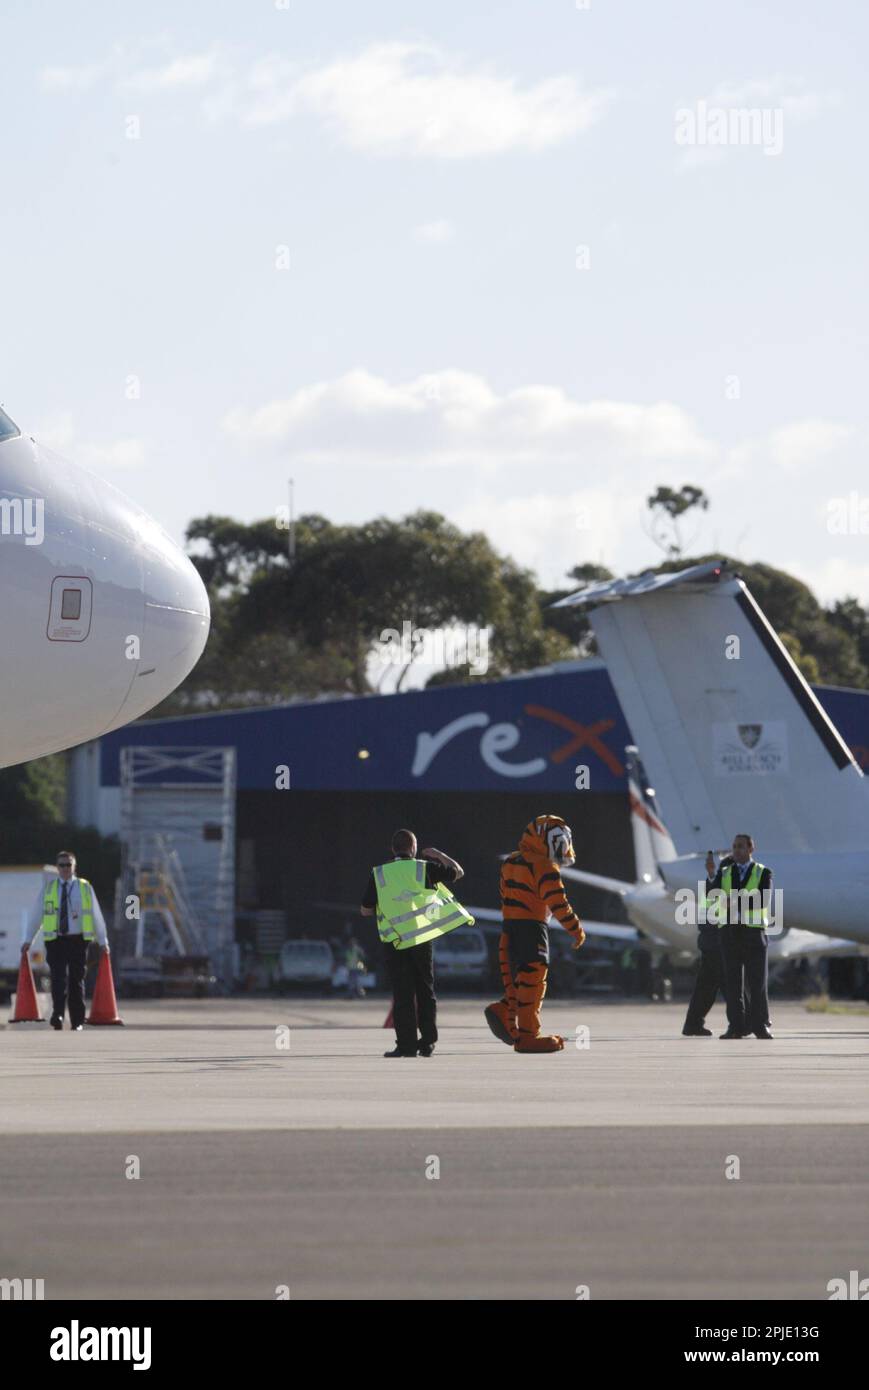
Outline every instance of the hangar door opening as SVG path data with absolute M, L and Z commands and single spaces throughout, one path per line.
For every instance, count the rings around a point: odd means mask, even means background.
M 139 901 L 143 915 L 125 931 L 129 952 L 139 956 L 155 949 L 154 923 L 158 921 L 167 951 L 183 955 L 207 954 L 217 975 L 231 980 L 234 935 L 236 762 L 234 747 L 123 747 L 120 756 L 121 917 L 125 900 L 133 893 Z

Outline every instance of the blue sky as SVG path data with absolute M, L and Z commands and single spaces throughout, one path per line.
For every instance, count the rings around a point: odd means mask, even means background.
M 703 485 L 712 500 L 694 543 L 792 569 L 828 600 L 852 591 L 869 603 L 869 536 L 829 532 L 830 506 L 856 492 L 850 514 L 861 518 L 869 424 L 866 409 L 865 15 L 860 4 L 756 3 L 479 3 L 162 3 L 6 3 L 0 27 L 4 64 L 0 144 L 6 186 L 0 218 L 4 332 L 0 336 L 0 400 L 22 427 L 83 462 L 143 503 L 179 540 L 190 517 L 216 511 L 250 519 L 275 512 L 294 474 L 298 508 L 350 521 L 432 505 L 556 583 L 571 564 L 600 559 L 621 573 L 659 557 L 643 526 L 643 499 L 658 483 Z M 685 146 L 676 141 L 677 112 L 710 109 L 780 112 L 782 151 L 767 153 L 760 143 Z

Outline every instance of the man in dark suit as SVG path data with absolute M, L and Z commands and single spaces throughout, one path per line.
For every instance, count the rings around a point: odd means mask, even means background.
M 682 1032 L 684 1036 L 712 1036 L 711 1030 L 705 1026 L 706 1016 L 716 1001 L 719 991 L 724 989 L 722 957 L 719 926 L 708 922 L 698 924 L 698 939 L 699 961 L 695 983 Z
M 772 870 L 752 858 L 755 846 L 752 836 L 743 832 L 734 837 L 731 856 L 725 857 L 717 869 L 711 850 L 706 860 L 708 915 L 718 924 L 724 992 L 727 1006 L 728 1030 L 720 1037 L 729 1040 L 751 1036 L 772 1040 L 767 992 L 768 910 L 772 892 Z M 722 890 L 724 896 L 709 901 L 712 890 Z

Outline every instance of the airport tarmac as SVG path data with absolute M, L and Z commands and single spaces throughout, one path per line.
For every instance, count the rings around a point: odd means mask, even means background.
M 773 1004 L 774 1042 L 681 1038 L 684 1006 L 551 1000 L 544 1021 L 569 1039 L 563 1054 L 520 1057 L 490 1036 L 475 1000 L 447 998 L 440 1007 L 441 1042 L 433 1059 L 383 1060 L 385 1001 L 284 999 L 122 1002 L 127 1027 L 56 1033 L 44 1025 L 7 1026 L 0 1041 L 0 1277 L 44 1278 L 46 1298 L 271 1298 L 286 1284 L 293 1299 L 574 1299 L 584 1285 L 592 1298 L 827 1298 L 827 1281 L 856 1269 L 869 1274 L 869 1016 L 810 1014 L 799 1004 Z M 588 1029 L 587 1046 L 575 1046 L 576 1029 Z M 720 1006 L 711 1019 L 717 1033 L 725 1027 Z

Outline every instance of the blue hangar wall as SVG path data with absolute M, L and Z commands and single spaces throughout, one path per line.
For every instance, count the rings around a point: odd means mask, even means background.
M 567 663 L 549 673 L 394 695 L 331 699 L 245 711 L 138 722 L 100 740 L 98 777 L 104 789 L 118 786 L 120 748 L 134 744 L 234 746 L 238 759 L 237 840 L 239 908 L 284 907 L 294 931 L 335 925 L 335 911 L 351 913 L 360 899 L 369 866 L 384 857 L 393 828 L 405 824 L 416 830 L 422 844 L 433 844 L 459 858 L 466 868 L 465 898 L 480 905 L 497 906 L 498 855 L 514 847 L 524 824 L 541 810 L 562 814 L 574 828 L 579 865 L 628 879 L 634 874 L 622 755 L 631 736 L 603 662 Z M 816 692 L 864 768 L 869 766 L 869 693 L 818 688 Z M 588 893 L 576 905 L 590 914 L 605 915 L 611 905 Z M 576 768 L 588 767 L 590 790 L 576 791 Z M 290 790 L 275 789 L 279 767 L 289 768 Z

